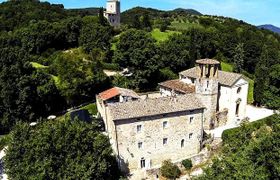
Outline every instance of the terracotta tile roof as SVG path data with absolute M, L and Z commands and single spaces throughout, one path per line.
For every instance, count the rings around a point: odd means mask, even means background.
M 220 64 L 220 62 L 216 60 L 212 59 L 200 59 L 202 60 L 197 60 L 196 63 L 199 64 L 205 64 L 212 65 L 216 65 Z
M 120 95 L 125 96 L 136 98 L 140 98 L 138 94 L 132 90 L 116 87 L 114 87 L 112 88 L 100 93 L 98 96 L 104 101 L 108 100 L 112 98 Z
M 105 101 L 114 97 L 120 95 L 120 94 L 119 90 L 115 87 L 113 88 L 112 88 L 100 93 L 98 96 L 104 101 Z
M 186 94 L 190 93 L 194 93 L 195 91 L 195 86 L 193 85 L 186 84 L 182 82 L 179 80 L 168 80 L 170 81 L 166 81 L 159 84 L 159 86 L 166 88 L 171 89 L 178 92 Z
M 109 112 L 112 117 L 114 121 L 117 120 L 122 120 L 136 118 L 153 116 L 158 115 L 167 114 L 192 110 L 201 109 L 205 108 L 203 104 L 196 98 L 195 94 L 185 94 L 187 95 L 182 95 L 175 97 L 163 97 L 155 99 L 150 99 L 134 101 L 122 103 L 118 103 L 110 104 L 108 106 Z
M 230 86 L 230 87 L 234 85 L 242 76 L 241 74 L 234 73 L 222 71 L 218 71 L 218 79 L 219 83 L 226 86 Z M 180 75 L 182 75 L 186 77 L 194 78 L 198 78 L 198 73 L 197 75 L 196 67 L 192 68 L 182 72 L 180 72 Z

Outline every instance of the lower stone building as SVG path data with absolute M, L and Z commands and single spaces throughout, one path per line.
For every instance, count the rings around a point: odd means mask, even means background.
M 144 171 L 148 169 L 159 168 L 163 160 L 169 159 L 173 162 L 178 162 L 184 159 L 192 156 L 196 154 L 200 151 L 203 134 L 203 125 L 204 105 L 192 94 L 173 97 L 164 97 L 153 99 L 149 99 L 118 103 L 108 103 L 105 108 L 107 113 L 106 121 L 107 125 L 106 130 L 110 138 L 113 149 L 117 156 L 120 167 L 124 172 Z

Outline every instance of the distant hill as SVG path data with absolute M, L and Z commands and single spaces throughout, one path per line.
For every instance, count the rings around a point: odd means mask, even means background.
M 261 29 L 266 29 L 276 33 L 280 34 L 280 28 L 273 25 L 268 24 L 266 25 L 261 25 L 257 27 Z
M 201 13 L 195 10 L 191 9 L 184 9 L 180 8 L 168 11 L 161 10 L 150 8 L 138 7 L 137 7 L 124 11 L 121 15 L 122 23 L 127 24 L 131 23 L 133 20 L 135 16 L 135 15 L 142 16 L 146 14 L 147 14 L 152 18 L 154 19 L 162 17 L 171 17 L 175 15 L 183 15 L 181 16 L 195 15 L 199 16 L 202 15 Z
M 193 9 L 188 9 L 179 8 L 175 9 L 169 12 L 171 12 L 186 13 L 186 14 L 199 15 L 197 16 L 203 15 L 203 14 Z

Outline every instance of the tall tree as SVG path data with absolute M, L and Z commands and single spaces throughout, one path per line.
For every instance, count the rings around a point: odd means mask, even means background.
M 255 103 L 258 105 L 263 104 L 264 102 L 265 92 L 269 85 L 269 80 L 268 76 L 269 72 L 268 64 L 269 60 L 269 52 L 266 46 L 264 46 L 262 51 L 261 56 L 258 63 L 256 67 L 256 71 L 255 75 L 256 77 L 255 81 L 254 94 Z
M 142 27 L 149 31 L 153 30 L 152 29 L 151 20 L 150 22 L 150 17 L 147 13 L 145 14 L 144 15 L 142 21 Z
M 98 19 L 100 20 L 98 20 L 101 25 L 106 25 L 107 20 L 105 19 L 104 15 L 104 11 L 103 7 L 100 7 L 99 10 Z
M 12 138 L 5 158 L 5 169 L 10 179 L 98 179 L 103 180 L 118 179 L 119 174 L 115 157 L 113 156 L 113 152 L 110 145 L 109 138 L 99 132 L 97 126 L 93 124 L 89 124 L 76 120 L 72 121 L 68 119 L 62 121 L 46 122 L 38 124 L 34 127 L 30 127 L 29 124 L 17 124 L 12 134 Z
M 136 29 L 141 29 L 141 25 L 140 18 L 137 14 L 135 15 L 134 16 L 132 23 L 132 27 Z
M 244 51 L 243 44 L 241 43 L 239 44 L 238 44 L 234 50 L 233 63 L 234 61 L 234 72 L 241 73 L 242 69 L 243 71 L 244 59 Z

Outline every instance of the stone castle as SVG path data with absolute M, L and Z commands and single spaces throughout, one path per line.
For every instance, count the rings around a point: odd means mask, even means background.
M 120 1 L 118 0 L 108 0 L 107 3 L 106 7 L 106 11 L 104 12 L 104 16 L 108 21 L 110 24 L 111 25 L 115 27 L 119 27 L 120 26 L 120 22 L 121 18 L 120 19 L 121 12 Z
M 196 60 L 197 66 L 193 68 L 180 73 L 180 79 L 163 82 L 159 84 L 160 94 L 156 97 L 140 96 L 131 90 L 115 87 L 101 93 L 96 97 L 98 110 L 104 122 L 106 131 L 109 137 L 113 149 L 116 154 L 120 168 L 125 172 L 131 172 L 140 171 L 144 173 L 147 170 L 160 168 L 161 164 L 163 160 L 171 159 L 175 163 L 191 157 L 200 152 L 202 145 L 204 131 L 228 124 L 237 122 L 245 118 L 246 107 L 247 103 L 248 83 L 244 77 L 240 74 L 224 72 L 219 70 L 220 62 L 210 59 Z

